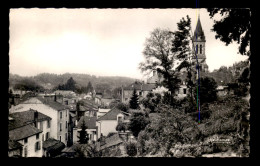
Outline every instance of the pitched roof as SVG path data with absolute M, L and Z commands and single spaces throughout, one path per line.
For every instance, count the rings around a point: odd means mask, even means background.
M 34 123 L 34 114 L 36 110 L 30 109 L 30 110 L 22 112 L 16 112 L 9 115 L 10 119 L 13 119 L 11 120 L 10 120 L 8 126 L 10 131 L 11 130 L 19 127 L 23 127 L 22 126 Z M 48 116 L 39 112 L 38 113 L 38 121 L 51 120 L 51 117 Z
M 205 41 L 205 37 L 204 32 L 201 25 L 200 18 L 200 16 L 198 19 L 196 28 L 194 32 L 193 40 L 196 41 Z M 201 37 L 201 40 L 198 40 L 198 37 Z
M 126 90 L 132 90 L 136 89 L 137 90 L 150 91 L 156 87 L 156 85 L 154 84 L 144 84 L 140 82 L 135 82 L 133 83 L 123 89 Z
M 88 129 L 96 129 L 96 120 L 97 118 L 95 116 L 93 117 L 82 116 L 79 121 L 77 125 L 77 128 L 80 129 L 81 129 L 81 127 L 84 119 L 85 125 L 87 128 Z
M 42 132 L 40 129 L 38 129 L 32 125 L 30 124 L 26 125 L 12 130 L 9 130 L 9 139 L 13 140 L 17 140 L 15 141 L 30 137 L 31 136 L 35 135 Z
M 114 107 L 115 108 L 113 108 L 104 115 L 97 119 L 97 121 L 104 120 L 117 120 L 117 115 L 120 113 L 124 114 L 126 117 L 125 119 L 127 119 L 127 116 L 129 115 L 127 115 L 122 111 Z
M 13 150 L 21 148 L 23 145 L 20 143 L 16 141 L 12 140 L 8 140 L 8 150 Z
M 109 147 L 116 145 L 117 145 L 124 142 L 121 137 L 120 137 L 118 133 L 115 134 L 109 137 L 105 138 L 105 144 L 100 147 L 100 150 L 102 150 Z
M 60 110 L 68 109 L 70 107 L 66 106 L 63 105 L 58 102 L 57 102 L 50 100 L 45 100 L 44 98 L 40 97 L 38 97 L 38 98 L 42 103 L 47 105 L 54 109 L 59 111 Z
M 49 152 L 49 153 L 53 151 L 61 150 L 65 148 L 65 144 L 59 141 L 52 138 L 51 138 L 47 139 L 47 140 L 43 142 L 43 149 L 47 149 L 45 150 Z

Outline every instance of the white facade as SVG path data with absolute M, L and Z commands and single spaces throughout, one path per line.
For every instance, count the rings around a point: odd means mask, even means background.
M 101 120 L 103 121 L 98 121 L 96 122 L 96 126 L 98 126 L 98 138 L 100 138 L 101 134 L 101 132 L 103 136 L 107 136 L 109 134 L 107 133 L 113 132 L 117 132 L 116 129 L 117 124 L 118 124 L 117 120 Z
M 120 116 L 124 123 L 125 122 L 127 121 L 125 120 L 124 119 L 124 114 L 120 113 L 117 116 L 117 120 L 102 120 L 96 121 L 96 126 L 98 127 L 98 131 L 97 135 L 99 139 L 101 136 L 101 132 L 103 136 L 107 136 L 109 134 L 107 133 L 114 132 L 118 132 L 116 131 L 116 127 L 118 124 L 118 120 Z
M 43 147 L 42 149 L 43 142 L 41 138 L 42 138 L 42 133 L 39 133 L 39 137 L 40 138 L 36 139 L 36 135 L 34 135 L 30 137 L 27 138 L 27 142 L 26 144 L 25 139 L 24 139 L 17 141 L 23 145 L 22 157 L 42 157 L 43 155 Z M 39 150 L 35 150 L 35 146 L 36 142 L 39 142 L 40 144 L 40 146 Z M 27 152 L 27 156 L 26 154 Z
M 50 137 L 56 139 L 56 140 L 60 140 L 66 145 L 67 145 L 67 141 L 65 137 L 67 135 L 68 137 L 68 126 L 66 129 L 66 121 L 68 124 L 69 120 L 69 110 L 67 109 L 59 111 L 56 110 L 46 104 L 44 104 L 39 100 L 36 98 L 30 98 L 30 99 L 16 106 L 12 107 L 12 111 L 11 109 L 10 112 L 19 112 L 28 111 L 30 108 L 42 113 L 52 118 L 50 125 L 51 130 L 50 131 Z M 60 112 L 62 112 L 62 118 L 60 118 Z M 46 137 L 46 132 L 42 134 L 44 134 L 44 137 Z M 62 128 L 61 132 L 60 130 L 60 125 Z

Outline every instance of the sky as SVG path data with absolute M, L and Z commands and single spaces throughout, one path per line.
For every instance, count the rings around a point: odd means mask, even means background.
M 188 14 L 191 19 L 191 25 L 193 33 L 196 26 L 196 22 L 199 14 L 203 30 L 206 37 L 206 62 L 209 67 L 209 72 L 222 66 L 230 66 L 234 63 L 248 58 L 238 54 L 238 46 L 235 42 L 227 46 L 218 39 L 215 39 L 215 32 L 211 31 L 213 24 L 206 9 L 65 9 L 67 8 L 57 9 L 52 8 L 44 9 L 35 8 L 29 9 L 20 8 L 18 9 L 11 9 L 9 17 L 10 21 L 10 25 L 9 29 L 10 35 L 9 44 L 10 48 L 9 53 L 9 65 L 10 73 L 25 76 L 34 76 L 41 73 L 53 73 L 57 74 L 70 73 L 79 73 L 100 76 L 124 76 L 139 79 L 146 79 L 138 68 L 140 62 L 144 61 L 143 52 L 145 40 L 155 28 L 167 29 L 171 31 L 177 30 L 177 22 Z

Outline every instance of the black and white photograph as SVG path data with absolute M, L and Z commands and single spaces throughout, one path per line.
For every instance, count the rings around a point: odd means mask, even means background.
M 8 137 L 8 158 L 60 158 L 132 157 L 212 158 L 248 158 L 250 154 L 250 70 L 251 12 L 250 8 L 203 8 L 192 8 L 83 8 L 10 8 L 9 15 L 9 42 Z

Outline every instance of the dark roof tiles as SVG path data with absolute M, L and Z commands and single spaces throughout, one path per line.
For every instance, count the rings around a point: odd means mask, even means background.
M 30 109 L 30 110 L 22 112 L 16 112 L 9 115 L 9 117 L 13 120 L 10 120 L 8 124 L 9 130 L 11 130 L 25 125 L 34 123 L 34 114 L 36 110 Z M 48 116 L 39 112 L 38 113 L 38 117 L 37 121 L 51 120 L 51 117 Z
M 85 126 L 88 128 L 86 129 L 96 129 L 96 119 L 98 118 L 94 117 L 82 116 L 79 121 L 77 125 L 77 128 L 80 129 L 81 129 L 81 127 L 84 119 L 85 122 Z
M 61 103 L 50 100 L 45 100 L 44 98 L 40 97 L 37 98 L 42 102 L 42 103 L 47 105 L 54 109 L 59 111 L 60 110 L 69 109 L 69 107 L 67 106 L 62 105 Z
M 9 137 L 11 140 L 15 140 L 15 141 L 30 137 L 31 136 L 35 135 L 42 132 L 40 129 L 38 129 L 32 125 L 30 124 L 26 125 L 12 130 L 9 130 Z

